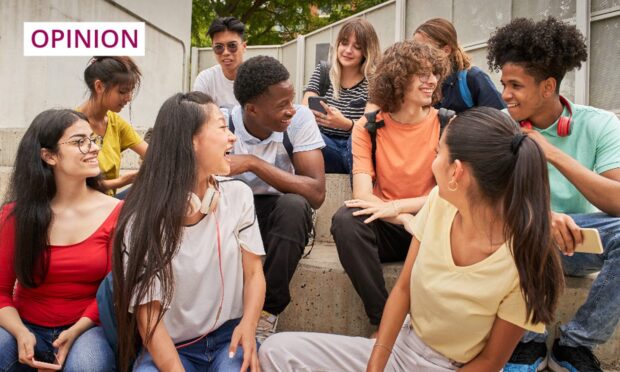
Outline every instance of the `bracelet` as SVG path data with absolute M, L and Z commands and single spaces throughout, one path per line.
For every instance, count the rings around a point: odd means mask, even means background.
M 392 349 L 383 344 L 377 343 L 376 342 L 373 346 L 373 349 L 377 347 L 383 348 L 383 349 L 387 350 L 390 354 L 392 353 Z
M 351 123 L 351 127 L 350 130 L 352 130 L 355 124 L 353 119 L 350 119 Z

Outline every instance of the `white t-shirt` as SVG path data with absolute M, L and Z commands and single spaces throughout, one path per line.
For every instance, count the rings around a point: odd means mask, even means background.
M 196 224 L 184 228 L 182 239 L 178 253 L 172 261 L 175 284 L 174 294 L 171 303 L 164 316 L 163 321 L 174 343 L 186 341 L 203 335 L 211 330 L 215 330 L 228 320 L 239 318 L 243 315 L 243 286 L 242 249 L 256 255 L 264 255 L 265 253 L 255 212 L 252 192 L 243 182 L 228 178 L 218 178 L 220 182 L 220 196 L 216 210 L 205 217 Z M 144 299 L 138 303 L 143 304 L 161 299 L 159 282 L 156 278 L 154 285 L 155 289 L 153 298 Z M 224 284 L 222 288 L 218 255 L 218 229 L 216 221 L 219 222 L 219 229 L 221 256 Z M 223 290 L 224 294 L 222 309 L 219 319 L 215 322 Z
M 194 91 L 199 91 L 210 95 L 214 100 L 218 107 L 222 107 L 230 109 L 235 106 L 240 105 L 234 95 L 234 80 L 227 79 L 223 73 L 221 66 L 218 64 L 200 72 L 196 78 L 193 88 Z
M 248 133 L 243 123 L 243 114 L 240 106 L 236 106 L 231 113 L 237 139 L 234 145 L 233 154 L 251 154 L 278 168 L 290 173 L 295 174 L 294 167 L 283 143 L 283 132 L 274 132 L 267 138 L 262 141 Z M 295 105 L 296 113 L 286 131 L 293 147 L 293 153 L 314 150 L 326 147 L 313 115 L 308 107 L 300 105 Z M 278 195 L 283 194 L 269 185 L 253 173 L 246 172 L 234 177 L 242 180 L 249 185 L 255 195 Z

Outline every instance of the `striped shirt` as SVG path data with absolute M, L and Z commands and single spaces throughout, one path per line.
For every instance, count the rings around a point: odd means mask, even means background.
M 328 105 L 337 108 L 347 118 L 355 121 L 363 115 L 368 97 L 368 80 L 365 78 L 351 88 L 340 88 L 340 98 L 337 100 L 333 98 L 333 87 L 330 81 L 329 87 L 325 95 Z M 320 79 L 320 71 L 321 69 L 320 64 L 316 66 L 308 84 L 305 88 L 303 92 L 313 92 L 319 95 Z M 349 138 L 351 133 L 350 129 L 349 131 L 319 126 L 320 131 L 325 135 Z

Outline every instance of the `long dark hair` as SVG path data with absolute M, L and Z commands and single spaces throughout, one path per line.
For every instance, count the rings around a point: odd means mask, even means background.
M 49 229 L 53 215 L 50 205 L 51 200 L 56 194 L 56 185 L 53 170 L 41 157 L 41 150 L 45 149 L 52 153 L 58 153 L 58 142 L 67 129 L 79 120 L 88 121 L 82 113 L 67 109 L 52 109 L 44 111 L 37 115 L 23 136 L 18 147 L 5 204 L 14 203 L 11 214 L 15 221 L 15 245 L 14 266 L 17 279 L 23 287 L 33 288 L 39 286 L 45 279 L 49 266 Z M 100 177 L 86 178 L 86 185 L 101 192 Z
M 154 297 L 153 283 L 156 279 L 160 284 L 162 311 L 158 314 L 155 324 L 150 323 L 151 313 L 148 314 L 149 321 L 144 339 L 145 345 L 149 342 L 157 325 L 162 319 L 166 308 L 170 305 L 174 290 L 174 280 L 171 262 L 178 250 L 182 235 L 182 224 L 187 209 L 188 195 L 195 183 L 196 162 L 192 139 L 208 118 L 207 104 L 213 103 L 212 97 L 199 92 L 177 94 L 166 100 L 160 109 L 154 126 L 148 152 L 120 214 L 114 240 L 113 265 L 114 300 L 118 323 L 119 365 L 122 371 L 128 370 L 131 359 L 135 356 L 138 341 L 136 312 L 130 312 L 133 298 L 137 302 Z
M 504 219 L 504 235 L 509 238 L 509 243 L 519 274 L 521 290 L 525 299 L 528 319 L 536 323 L 540 322 L 549 323 L 553 320 L 559 297 L 563 288 L 564 279 L 558 250 L 553 247 L 550 220 L 550 195 L 547 166 L 544 154 L 535 141 L 526 135 L 522 134 L 517 124 L 507 115 L 496 109 L 487 107 L 477 107 L 459 114 L 448 126 L 445 135 L 452 162 L 457 159 L 468 164 L 471 168 L 478 187 L 478 192 L 472 198 L 481 200 L 493 206 L 501 206 L 501 213 Z
M 114 86 L 121 84 L 130 86 L 132 89 L 139 87 L 141 80 L 141 74 L 140 70 L 133 60 L 127 56 L 96 56 L 91 59 L 84 72 L 84 80 L 91 93 L 91 97 L 95 95 L 95 81 L 99 80 L 105 85 L 106 90 Z

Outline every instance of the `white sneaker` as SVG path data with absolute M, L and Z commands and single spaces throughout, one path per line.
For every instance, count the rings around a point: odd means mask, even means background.
M 275 315 L 263 310 L 259 319 L 256 331 L 256 338 L 258 342 L 263 343 L 267 337 L 273 335 L 276 331 L 278 320 L 278 315 Z

